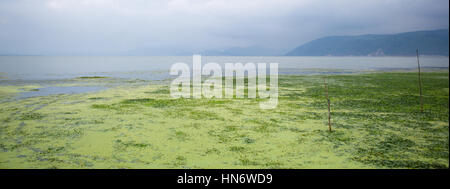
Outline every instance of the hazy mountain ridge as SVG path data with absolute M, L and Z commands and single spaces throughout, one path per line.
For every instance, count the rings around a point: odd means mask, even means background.
M 248 47 L 234 47 L 222 49 L 211 50 L 207 50 L 200 53 L 200 54 L 210 56 L 277 56 L 281 54 L 279 50 L 278 51 L 273 49 L 265 48 L 257 46 L 250 46 Z
M 441 29 L 443 30 L 423 31 L 410 32 L 394 34 L 383 34 L 379 35 L 375 34 L 370 34 L 355 36 L 334 36 L 326 37 L 311 41 L 294 49 L 286 54 L 288 56 L 410 56 L 415 55 L 416 48 L 419 48 L 421 54 L 426 55 L 434 55 L 449 56 L 449 29 Z

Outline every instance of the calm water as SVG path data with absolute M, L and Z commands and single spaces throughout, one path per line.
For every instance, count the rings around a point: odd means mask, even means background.
M 88 57 L 26 56 L 0 56 L 0 85 L 18 85 L 35 84 L 42 87 L 29 91 L 25 91 L 16 96 L 19 99 L 42 96 L 61 94 L 73 94 L 99 91 L 124 82 L 135 81 L 146 83 L 145 80 L 162 80 L 171 77 L 168 73 L 171 65 L 177 62 L 181 62 L 188 63 L 192 69 L 192 56 L 146 56 L 134 57 L 130 56 Z M 378 70 L 413 69 L 417 68 L 416 57 L 261 57 L 217 56 L 202 56 L 202 64 L 213 62 L 221 64 L 228 63 L 279 63 L 279 74 L 333 74 L 352 73 L 361 71 Z M 448 69 L 449 65 L 449 57 L 433 57 L 425 56 L 420 59 L 422 68 L 441 68 Z M 106 76 L 112 78 L 105 81 L 98 81 L 94 80 L 81 82 L 72 79 L 82 76 Z M 62 84 L 69 84 L 74 86 L 59 86 Z
M 19 99 L 32 97 L 41 96 L 45 96 L 59 94 L 74 94 L 90 92 L 94 92 L 106 89 L 106 87 L 96 86 L 67 86 L 63 87 L 59 86 L 48 86 L 50 87 L 39 88 L 34 91 L 29 91 L 20 93 L 20 94 L 17 98 Z
M 97 57 L 93 56 L 75 57 L 41 56 L 0 56 L 0 76 L 1 80 L 16 80 L 14 79 L 27 80 L 64 79 L 82 76 L 106 76 L 122 78 L 131 78 L 157 80 L 167 78 L 170 67 L 174 62 L 184 62 L 192 65 L 192 56 L 119 56 Z M 324 69 L 333 70 L 338 69 L 347 72 L 371 70 L 410 69 L 415 69 L 417 66 L 416 57 L 274 57 L 251 57 L 229 56 L 202 56 L 202 63 L 215 62 L 220 64 L 229 62 L 234 63 L 238 62 L 245 63 L 251 62 L 256 63 L 279 63 L 279 73 L 294 73 L 305 74 L 324 71 L 317 71 L 317 69 Z M 430 67 L 449 68 L 449 57 L 443 57 L 423 56 L 420 58 L 421 66 L 426 67 Z

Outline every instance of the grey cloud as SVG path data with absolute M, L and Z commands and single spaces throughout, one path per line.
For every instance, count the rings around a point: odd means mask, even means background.
M 332 0 L 325 1 L 307 0 L 296 1 L 292 0 L 251 0 L 247 1 L 231 0 L 174 0 L 170 1 L 118 0 L 2 0 L 0 4 L 0 54 L 50 54 L 77 55 L 90 54 L 179 54 L 224 48 L 257 46 L 282 52 L 311 40 L 328 35 L 349 35 L 369 33 L 393 33 L 409 31 L 448 28 L 449 16 L 449 1 L 445 0 Z

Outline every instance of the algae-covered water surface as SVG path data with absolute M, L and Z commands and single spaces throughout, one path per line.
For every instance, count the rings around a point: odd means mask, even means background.
M 174 99 L 170 96 L 169 83 L 171 79 L 153 80 L 107 76 L 91 76 L 67 78 L 53 78 L 37 82 L 4 78 L 0 86 L 0 168 L 296 168 L 449 168 L 449 74 L 447 69 L 431 69 L 422 73 L 424 113 L 420 113 L 417 72 L 409 70 L 399 71 L 380 71 L 336 74 L 279 74 L 279 89 L 278 106 L 274 109 L 266 110 L 258 108 L 260 99 L 192 99 Z M 324 77 L 326 77 L 331 105 L 332 132 L 328 131 L 327 104 L 324 94 Z

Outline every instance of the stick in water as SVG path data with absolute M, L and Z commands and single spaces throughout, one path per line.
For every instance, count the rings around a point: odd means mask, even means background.
M 328 104 L 328 124 L 329 130 L 331 133 L 331 120 L 330 105 L 330 100 L 328 94 L 328 89 L 326 81 L 326 78 L 324 78 L 324 85 L 326 93 L 326 97 Z
M 423 107 L 422 92 L 421 76 L 420 64 L 419 61 L 419 52 L 417 47 L 416 52 L 417 58 L 418 68 L 418 72 L 419 86 L 420 102 L 420 110 L 422 114 L 423 112 Z

